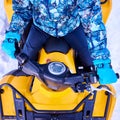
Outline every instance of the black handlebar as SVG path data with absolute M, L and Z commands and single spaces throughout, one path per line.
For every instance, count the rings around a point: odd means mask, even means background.
M 48 67 L 50 63 L 41 65 L 34 61 L 29 60 L 27 56 L 25 54 L 21 53 L 22 54 L 18 54 L 16 57 L 19 63 L 20 67 L 21 70 L 27 74 L 34 76 L 35 76 L 41 81 L 49 88 L 53 89 L 54 90 L 61 90 L 66 88 L 67 87 L 71 87 L 74 91 L 79 92 L 77 91 L 82 91 L 86 89 L 87 89 L 88 84 L 95 83 L 97 79 L 95 79 L 96 77 L 94 72 L 83 73 L 75 74 L 71 74 L 68 68 L 66 67 L 67 68 L 65 72 L 64 73 L 60 75 L 56 75 L 52 74 L 48 71 Z

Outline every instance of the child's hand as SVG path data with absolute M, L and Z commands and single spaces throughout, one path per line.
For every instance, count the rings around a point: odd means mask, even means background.
M 6 37 L 4 41 L 3 40 L 1 47 L 2 45 L 2 50 L 6 52 L 6 54 L 8 54 L 11 58 L 15 58 L 15 53 L 16 49 L 15 46 L 15 42 L 19 42 L 20 40 L 20 35 L 16 33 L 11 32 L 7 32 L 9 33 L 6 33 Z
M 97 70 L 97 76 L 98 74 L 100 84 L 108 84 L 115 83 L 117 80 L 117 76 L 113 69 L 112 68 L 110 63 L 110 59 L 105 59 L 107 60 L 94 60 L 94 64 Z

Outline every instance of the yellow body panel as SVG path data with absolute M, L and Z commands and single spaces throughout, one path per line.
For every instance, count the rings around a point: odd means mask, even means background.
M 28 96 L 29 96 L 30 92 L 31 91 L 29 91 L 32 80 L 32 77 L 30 76 L 28 77 L 24 76 L 24 77 L 22 76 L 16 77 L 12 75 L 8 75 L 4 77 L 3 78 L 0 82 L 0 86 L 1 85 L 6 83 L 9 84 L 13 86 L 19 91 L 21 91 L 19 92 L 23 94 L 21 95 Z M 15 105 L 14 107 L 13 97 L 12 90 L 9 86 L 5 85 L 2 89 L 4 90 L 3 94 L 1 94 L 2 104 L 4 115 L 15 115 L 15 107 L 14 109 Z
M 94 106 L 94 111 L 93 116 L 98 117 L 96 116 L 101 116 L 102 117 L 105 113 L 104 112 L 106 105 L 107 99 L 107 95 L 106 97 L 107 92 L 103 90 L 104 91 L 98 92 L 97 93 L 98 98 L 97 96 Z M 106 120 L 111 120 L 111 118 L 114 108 L 116 101 L 116 97 L 114 95 L 116 94 L 115 90 L 112 85 L 107 85 L 112 92 L 113 93 L 115 94 L 110 98 L 109 109 L 108 107 L 108 112 Z
M 107 2 L 106 3 L 101 5 L 102 9 L 103 22 L 106 23 L 111 11 L 112 7 L 112 0 L 107 0 Z M 106 0 L 101 0 L 101 2 L 104 2 Z
M 12 4 L 12 0 L 4 0 L 4 4 L 7 16 L 9 23 L 11 20 L 11 18 L 13 13 Z
M 84 93 L 75 93 L 71 88 L 65 89 L 67 90 L 56 92 L 58 91 L 53 91 L 47 88 L 37 79 L 34 80 L 34 85 L 32 91 L 30 91 L 30 86 L 32 81 L 32 77 L 26 77 L 21 76 L 17 77 L 11 75 L 7 75 L 9 76 L 4 77 L 0 83 L 1 84 L 7 83 L 10 84 L 16 88 L 21 94 L 25 96 L 34 107 L 38 110 L 73 110 L 79 103 L 81 101 L 89 94 L 86 90 Z M 2 88 L 4 91 L 4 92 L 1 97 L 2 97 L 2 103 L 4 114 L 5 115 L 15 115 L 15 111 L 14 106 L 13 97 L 11 89 L 9 86 L 5 86 Z M 105 94 L 106 91 L 102 90 L 104 91 L 101 91 L 97 92 L 97 95 L 94 107 L 93 116 L 96 117 L 102 117 L 104 116 L 104 112 L 106 105 L 107 97 Z M 111 95 L 109 109 L 108 113 L 109 113 L 106 120 L 110 120 L 115 104 L 116 97 L 112 96 Z M 110 85 L 109 86 L 110 89 L 114 94 L 115 92 L 114 88 Z M 32 110 L 28 104 L 26 104 L 26 108 L 30 111 L 32 111 Z M 80 111 L 83 109 L 84 105 L 83 103 L 83 105 L 76 111 Z M 100 85 L 98 84 L 93 85 L 96 87 Z M 92 99 L 91 97 L 90 99 Z
M 71 49 L 67 54 L 63 54 L 59 52 L 52 52 L 54 53 L 47 54 L 44 49 L 42 49 L 40 54 L 42 54 L 39 58 L 39 60 L 38 60 L 40 64 L 44 64 L 51 61 L 56 61 L 63 62 L 68 68 L 69 66 L 69 68 L 71 72 L 72 73 L 76 73 L 75 65 L 74 60 L 74 51 Z

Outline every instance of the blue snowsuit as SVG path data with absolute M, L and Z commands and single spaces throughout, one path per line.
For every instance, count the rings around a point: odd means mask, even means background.
M 93 59 L 107 59 L 109 56 L 109 52 L 107 48 L 106 47 L 106 30 L 103 22 L 102 21 L 102 17 L 100 4 L 100 0 L 13 0 L 13 8 L 14 12 L 10 26 L 8 31 L 10 31 L 18 33 L 21 35 L 23 34 L 25 28 L 31 19 L 33 19 L 33 23 L 34 25 L 45 33 L 55 37 L 63 37 L 70 33 L 80 26 L 80 24 L 83 28 L 87 41 L 89 50 Z

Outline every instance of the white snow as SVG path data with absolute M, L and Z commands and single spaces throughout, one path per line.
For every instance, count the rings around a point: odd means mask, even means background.
M 11 70 L 17 68 L 17 61 L 12 59 L 8 56 L 1 50 L 1 45 L 0 47 L 0 78 L 5 74 Z M 1 44 L 4 39 L 5 30 L 7 29 L 9 24 L 8 23 L 5 12 L 4 7 L 4 0 L 1 0 L 0 5 L 0 11 L 3 11 L 1 12 L 0 13 L 0 46 Z
M 120 74 L 120 36 L 119 38 L 120 32 L 120 5 L 119 0 L 113 0 L 113 7 L 110 15 L 106 25 L 108 38 L 108 47 L 111 53 L 112 65 L 114 70 Z M 12 70 L 17 68 L 17 61 L 14 59 L 12 59 L 3 52 L 0 46 L 0 77 L 1 79 L 3 75 Z M 6 28 L 7 30 L 8 23 L 5 14 L 3 6 L 3 0 L 1 0 L 0 7 L 0 11 L 3 11 L 1 12 L 0 13 L 0 45 L 2 41 L 4 38 L 4 33 Z M 117 99 L 115 108 L 113 114 L 112 119 L 110 120 L 120 120 L 120 102 L 120 80 L 118 80 L 118 82 L 112 85 L 115 87 L 117 95 Z
M 112 10 L 106 25 L 107 26 L 108 40 L 108 48 L 109 48 L 111 53 L 112 65 L 115 71 L 120 74 L 120 6 L 119 2 L 120 2 L 119 0 L 113 0 L 113 5 Z M 113 84 L 116 90 L 117 94 L 116 98 L 117 96 L 117 99 L 115 109 L 113 113 L 112 119 L 110 120 L 120 120 L 120 78 L 117 83 Z

